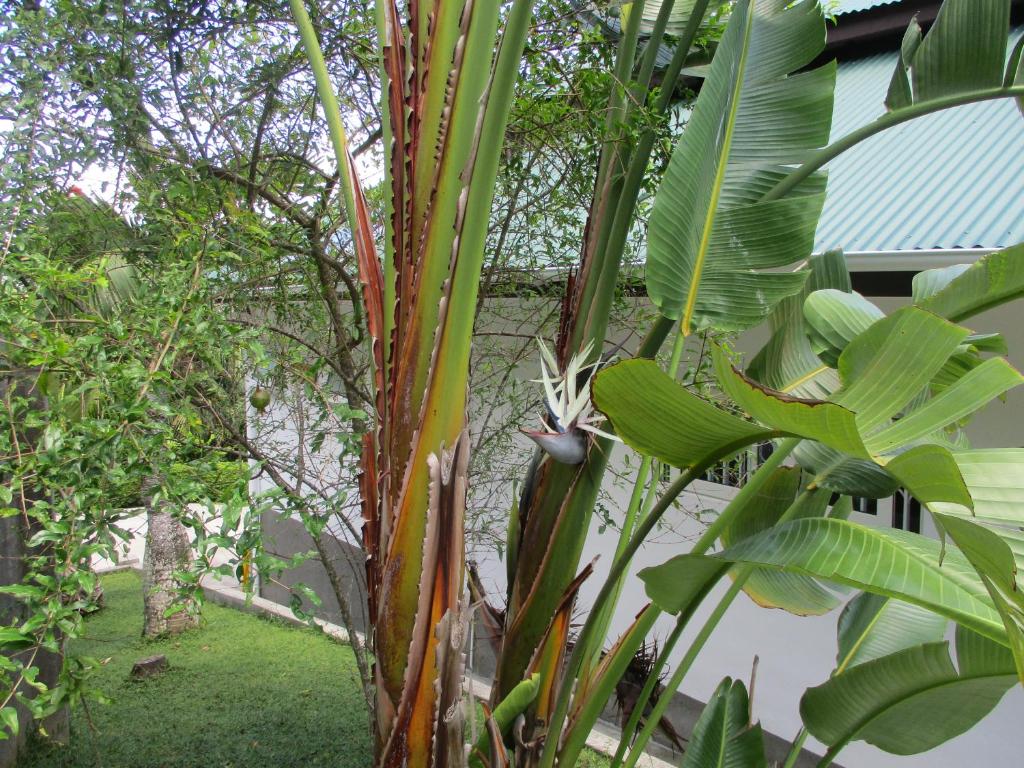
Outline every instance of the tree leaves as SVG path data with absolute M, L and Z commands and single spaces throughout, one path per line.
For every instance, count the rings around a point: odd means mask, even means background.
M 745 580 L 743 589 L 754 602 L 764 607 L 779 608 L 798 615 L 823 615 L 841 604 L 837 597 L 811 577 L 766 568 L 753 570 Z M 721 533 L 722 544 L 726 547 L 774 526 L 796 501 L 800 488 L 801 470 L 796 467 L 780 467 L 772 473 L 759 492 L 748 498 L 747 502 L 734 510 L 733 522 Z M 807 495 L 807 501 L 798 508 L 797 517 L 820 516 L 824 513 L 831 494 L 824 489 Z
M 770 437 L 773 432 L 732 415 L 691 393 L 662 371 L 655 362 L 647 360 L 629 360 L 611 366 L 595 376 L 592 387 L 593 402 L 611 421 L 619 437 L 634 449 L 677 467 L 693 467 L 733 453 L 743 447 Z
M 945 0 L 931 29 L 914 53 L 910 65 L 910 77 L 912 82 L 914 101 L 919 102 L 967 91 L 1000 86 L 1003 80 L 1006 48 L 1009 31 L 1009 3 L 1004 0 Z
M 915 303 L 922 308 L 955 322 L 961 322 L 975 315 L 1002 304 L 1024 296 L 1024 243 L 985 256 L 966 268 L 950 268 L 940 271 L 934 270 L 920 274 L 915 278 L 914 291 Z
M 850 601 L 840 615 L 838 623 L 838 639 L 837 672 L 841 673 L 849 668 L 923 643 L 941 641 L 948 625 L 947 619 L 927 609 L 889 597 L 868 592 L 863 592 Z

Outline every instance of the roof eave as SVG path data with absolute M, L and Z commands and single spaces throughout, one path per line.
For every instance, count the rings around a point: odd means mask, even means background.
M 848 251 L 844 252 L 849 272 L 914 272 L 974 262 L 983 257 L 998 250 L 998 248 L 957 248 L 951 249 L 886 250 L 864 251 Z
M 903 0 L 897 4 L 880 5 L 865 10 L 839 15 L 835 23 L 828 26 L 826 47 L 814 63 L 823 63 L 834 58 L 841 60 L 862 57 L 885 50 L 897 49 L 910 21 L 916 16 L 919 23 L 926 29 L 935 20 L 943 0 Z M 1024 21 L 1024 0 L 1011 0 L 1011 23 L 1016 25 Z

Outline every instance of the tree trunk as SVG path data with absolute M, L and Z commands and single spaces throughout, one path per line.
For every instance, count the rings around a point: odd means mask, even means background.
M 178 599 L 179 583 L 174 575 L 176 571 L 188 569 L 193 561 L 188 533 L 183 525 L 173 516 L 170 503 L 162 499 L 154 502 L 153 494 L 158 484 L 155 478 L 149 478 L 144 485 L 143 492 L 147 508 L 147 524 L 146 547 L 143 561 L 144 637 L 153 637 L 166 634 L 176 634 L 197 625 L 198 617 L 189 601 L 183 605 Z M 177 605 L 178 610 L 168 613 Z
M 62 706 L 54 713 L 40 722 L 35 721 L 28 709 L 19 703 L 13 702 L 18 712 L 19 730 L 17 736 L 0 741 L 0 768 L 10 768 L 15 765 L 28 736 L 42 725 L 53 742 L 65 744 L 69 741 L 69 711 L 67 706 Z M 0 519 L 0 585 L 23 584 L 25 573 L 24 559 L 26 555 L 25 543 L 27 539 L 25 525 L 19 516 Z M 32 657 L 32 649 L 15 653 L 38 669 L 37 680 L 51 687 L 58 683 L 63 660 L 61 655 L 39 650 Z M 5 625 L 28 618 L 19 600 L 7 595 L 0 595 L 0 619 Z M 22 694 L 30 698 L 36 695 L 35 689 L 24 682 L 18 687 Z
M 11 516 L 0 519 L 0 586 L 25 584 L 27 573 L 26 558 L 29 554 L 26 544 L 33 534 L 33 526 L 22 516 Z M 42 726 L 53 742 L 67 744 L 70 734 L 69 708 L 65 705 L 40 722 L 34 720 L 29 710 L 19 702 L 13 701 L 18 713 L 19 731 L 16 736 L 0 741 L 0 768 L 9 768 L 15 765 L 28 736 Z M 64 655 L 41 650 L 20 651 L 14 654 L 38 669 L 37 680 L 51 687 L 58 685 Z M 16 597 L 0 593 L 0 625 L 12 625 L 29 618 L 24 606 Z M 16 395 L 39 397 L 38 388 L 33 392 L 24 379 L 0 378 L 0 398 L 6 397 L 13 388 Z M 28 698 L 34 698 L 37 690 L 23 681 L 19 686 L 19 691 Z M 30 502 L 40 495 L 30 484 L 25 489 L 25 498 Z M 6 469 L 0 476 L 0 482 L 9 483 L 11 478 Z M 28 431 L 24 437 L 33 438 L 38 437 L 34 431 Z

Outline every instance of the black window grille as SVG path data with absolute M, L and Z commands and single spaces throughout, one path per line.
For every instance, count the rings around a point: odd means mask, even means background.
M 878 499 L 859 497 L 852 497 L 852 507 L 854 511 L 864 514 L 877 515 L 878 511 Z
M 893 497 L 892 520 L 892 527 L 916 533 L 921 533 L 921 503 L 906 491 L 901 489 Z

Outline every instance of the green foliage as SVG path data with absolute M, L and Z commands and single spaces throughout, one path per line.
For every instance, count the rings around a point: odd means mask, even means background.
M 28 646 L 62 655 L 64 642 L 81 631 L 83 612 L 91 609 L 94 557 L 116 559 L 119 543 L 129 535 L 120 525 L 124 513 L 120 508 L 147 479 L 156 478 L 158 494 L 174 503 L 186 523 L 200 530 L 199 512 L 185 506 L 211 491 L 222 498 L 242 492 L 240 467 L 217 451 L 226 424 L 239 423 L 243 401 L 234 385 L 256 334 L 230 321 L 218 305 L 216 276 L 235 256 L 205 233 L 222 212 L 216 191 L 189 185 L 172 172 L 168 196 L 160 194 L 161 177 L 153 175 L 154 193 L 137 206 L 131 226 L 108 205 L 55 194 L 50 212 L 12 236 L 0 283 L 0 357 L 6 376 L 0 391 L 0 441 L 9 487 L 3 514 L 22 519 L 27 571 L 22 583 L 3 588 L 19 602 L 5 620 L 28 636 Z M 38 716 L 86 694 L 88 664 L 67 659 L 59 681 L 36 682 L 31 653 L 12 657 L 2 670 L 2 701 L 19 700 Z M 33 683 L 39 693 L 31 702 L 15 690 L 21 681 Z M 222 423 L 203 404 L 215 404 Z
M 721 683 L 705 707 L 696 724 L 682 763 L 682 768 L 724 768 L 732 766 L 742 766 L 746 768 L 764 768 L 767 764 L 765 757 L 762 732 L 759 724 L 750 724 L 750 704 L 747 690 L 742 682 L 726 678 Z
M 839 598 L 813 578 L 802 574 L 781 572 L 771 569 L 756 569 L 745 581 L 744 590 L 755 603 L 765 607 L 777 607 L 798 615 L 823 615 L 841 604 Z M 781 467 L 769 476 L 762 489 L 742 504 L 738 504 L 733 522 L 721 533 L 722 544 L 727 548 L 733 543 L 744 540 L 774 526 L 798 499 L 801 484 L 800 469 L 795 467 Z M 823 489 L 800 498 L 799 511 L 791 514 L 790 518 L 823 517 L 830 493 Z
M 195 488 L 194 501 L 208 500 L 221 503 L 228 502 L 234 495 L 243 496 L 248 493 L 249 467 L 245 461 L 218 459 L 215 452 L 209 459 L 190 463 L 172 462 L 168 469 L 168 482 L 177 487 L 184 488 L 190 486 Z M 108 488 L 105 494 L 106 502 L 113 509 L 140 507 L 146 504 L 140 493 L 140 478 L 127 479 Z
M 332 481 L 312 490 L 283 481 L 271 503 L 298 516 L 316 539 L 347 497 L 344 487 L 373 407 L 359 353 L 368 331 L 340 197 L 352 191 L 319 166 L 327 135 L 316 116 L 310 73 L 281 25 L 278 3 L 227 3 L 189 16 L 158 2 L 116 8 L 71 1 L 12 12 L 0 33 L 6 64 L 0 101 L 16 125 L 5 141 L 0 202 L 12 235 L 0 258 L 0 360 L 13 377 L 0 410 L 0 452 L 16 459 L 0 499 L 5 514 L 31 520 L 29 577 L 5 590 L 22 602 L 22 615 L 0 630 L 6 648 L 61 650 L 58 636 L 75 637 L 93 585 L 89 559 L 112 552 L 120 534 L 116 511 L 157 468 L 163 494 L 178 505 L 206 496 L 226 503 L 218 529 L 187 515 L 205 569 L 217 551 L 249 552 L 257 569 L 273 572 L 286 564 L 261 548 L 258 507 L 242 504 L 245 464 L 225 461 L 220 451 L 251 453 L 267 471 L 296 466 L 295 454 L 269 448 L 278 408 L 312 401 L 299 441 L 317 451 L 334 439 L 342 455 Z M 889 699 L 875 730 L 846 722 L 814 726 L 839 748 L 844 738 L 869 737 L 897 752 L 907 747 L 882 730 L 887 718 L 907 729 L 897 684 L 924 655 L 930 668 L 915 677 L 957 687 L 975 673 L 1001 679 L 977 700 L 994 701 L 1007 673 L 1003 648 L 998 673 L 958 645 L 958 668 L 928 643 L 936 625 L 923 604 L 1009 644 L 1024 670 L 1024 610 L 1015 576 L 1020 554 L 1020 456 L 962 450 L 959 428 L 977 408 L 1019 382 L 998 337 L 979 337 L 951 324 L 1021 294 L 1019 246 L 967 269 L 925 274 L 914 285 L 917 308 L 887 317 L 851 291 L 836 254 L 812 260 L 811 277 L 767 271 L 807 256 L 823 190 L 815 171 L 830 157 L 871 133 L 968 96 L 1020 95 L 1020 49 L 1003 72 L 1008 4 L 1003 0 L 948 0 L 928 38 L 909 30 L 883 118 L 826 149 L 833 70 L 797 73 L 822 47 L 822 16 L 813 2 L 739 2 L 653 209 L 649 258 L 650 295 L 687 333 L 701 327 L 746 328 L 773 313 L 771 345 L 744 373 L 725 348 L 712 347 L 714 372 L 729 403 L 722 407 L 678 386 L 651 363 L 627 362 L 599 375 L 593 394 L 630 447 L 695 472 L 757 440 L 784 435 L 798 463 L 731 508 L 649 587 L 660 606 L 687 615 L 726 571 L 764 603 L 823 611 L 836 602 L 816 581 L 827 578 L 915 601 L 918 607 L 867 594 L 847 609 L 838 674 L 818 691 L 822 697 L 882 669 Z M 672 75 L 657 87 L 638 29 L 695 35 L 673 60 L 699 65 L 688 45 L 714 43 L 728 4 L 677 1 L 675 10 L 651 0 L 640 24 L 626 12 L 617 27 L 622 57 L 611 72 L 609 40 L 578 17 L 574 3 L 542 3 L 523 59 L 498 69 L 519 79 L 508 130 L 491 124 L 470 201 L 468 279 L 457 292 L 503 288 L 501 270 L 573 263 L 583 223 L 578 203 L 594 190 L 591 165 L 600 167 L 569 336 L 577 351 L 590 338 L 603 342 L 624 256 L 638 252 L 644 216 L 667 149 Z M 527 577 L 516 587 L 541 598 L 522 614 L 513 589 L 509 624 L 542 633 L 563 584 L 573 577 L 607 455 L 602 444 L 583 477 L 545 475 L 519 520 L 551 548 L 510 546 Z M 319 3 L 316 33 L 329 55 L 321 78 L 353 87 L 341 109 L 355 137 L 369 136 L 379 120 L 372 19 L 363 3 Z M 900 482 L 931 507 L 951 543 L 940 566 L 941 544 L 869 532 L 823 513 L 824 488 L 867 496 L 889 493 Z M 750 729 L 741 684 L 726 684 L 704 714 L 687 759 L 715 764 L 728 726 Z M 130 220 L 102 203 L 64 194 L 64 181 L 97 161 L 118 172 L 111 198 Z M 636 540 L 621 541 L 622 567 L 685 483 L 654 503 L 659 483 L 640 479 L 636 496 Z M 452 164 L 437 181 L 450 214 L 476 112 L 457 109 L 450 116 L 458 132 Z M 87 695 L 91 664 L 69 660 L 61 686 L 34 704 L 36 712 Z M 274 408 L 254 419 L 253 445 L 241 417 L 247 376 L 274 390 Z M 914 747 L 937 743 L 981 713 L 942 702 L 943 717 Z M 465 337 L 476 303 L 449 304 Z M 33 670 L 5 660 L 6 682 L 33 681 Z M 494 164 L 500 165 L 497 211 L 485 214 Z M 428 296 L 423 339 L 432 338 L 438 296 Z M 388 212 L 387 189 L 367 190 L 372 210 Z M 529 634 L 508 644 L 525 661 L 534 653 Z M 559 729 L 573 686 L 565 683 L 553 722 Z M 698 32 L 687 16 L 698 4 L 712 20 Z M 414 158 L 433 168 L 435 144 L 427 140 Z M 550 766 L 561 739 L 550 733 L 543 758 Z M 764 757 L 744 748 L 736 762 L 757 765 Z M 488 68 L 474 68 L 464 80 L 480 87 Z M 454 424 L 464 413 L 460 406 L 437 409 Z M 475 278 L 484 242 L 491 269 Z M 860 714 L 880 705 L 878 696 L 857 701 Z M 513 662 L 505 687 L 515 687 L 522 666 Z M 441 241 L 437 275 L 451 260 Z M 677 671 L 684 675 L 707 633 Z M 462 376 L 462 358 L 441 368 Z M 592 657 L 604 638 L 581 644 Z M 296 605 L 315 597 L 297 586 Z M 725 552 L 702 556 L 720 538 Z M 573 714 L 597 708 L 580 698 Z
M 944 617 L 917 606 L 884 596 L 865 592 L 857 596 L 848 603 L 839 617 L 837 668 L 840 673 L 849 667 L 928 642 L 938 642 L 944 637 L 948 622 Z
M 932 28 L 922 42 L 920 26 L 913 20 L 902 44 L 901 60 L 895 70 L 885 105 L 891 110 L 897 110 L 917 101 L 925 101 L 976 89 L 1001 86 L 1004 80 L 1005 52 L 1009 31 L 1009 4 L 1002 0 L 946 0 Z
M 1013 660 L 1006 648 L 959 627 L 956 647 L 957 667 L 952 666 L 948 642 L 932 642 L 914 646 L 857 665 L 819 686 L 808 690 L 801 701 L 801 713 L 810 732 L 830 746 L 829 757 L 853 738 L 863 739 L 890 753 L 905 755 L 926 751 L 971 728 L 992 710 L 1006 692 L 1017 682 Z
M 744 540 L 706 559 L 736 563 L 751 563 L 821 578 L 915 603 L 953 619 L 1003 644 L 1008 644 L 1006 630 L 980 578 L 967 558 L 957 549 L 948 546 L 944 553 L 938 541 L 897 530 L 881 530 L 841 520 L 811 518 L 786 523 Z M 680 555 L 665 564 L 641 572 L 653 599 L 659 599 L 664 590 L 674 584 L 683 585 L 697 555 Z
M 680 614 L 675 639 L 716 580 L 729 570 L 736 579 L 693 642 L 667 686 L 678 686 L 736 594 L 751 583 L 757 594 L 767 591 L 759 579 L 770 566 L 779 575 L 835 581 L 902 598 L 971 626 L 1014 655 L 1020 672 L 1024 616 L 1015 577 L 1021 539 L 1010 523 L 971 519 L 974 504 L 957 460 L 964 423 L 984 405 L 1021 383 L 1021 375 L 1003 359 L 985 357 L 1006 349 L 1000 336 L 978 336 L 939 317 L 956 321 L 1019 295 L 1018 261 L 1011 252 L 978 267 L 922 277 L 914 306 L 888 317 L 850 290 L 838 253 L 812 260 L 813 285 L 800 296 L 797 278 L 757 270 L 807 256 L 817 211 L 774 232 L 779 216 L 759 221 L 758 213 L 779 202 L 795 208 L 822 192 L 822 179 L 814 176 L 830 158 L 883 129 L 959 103 L 1018 95 L 1015 72 L 1002 73 L 1008 2 L 981 2 L 975 14 L 970 3 L 950 0 L 923 44 L 910 33 L 903 51 L 908 98 L 889 114 L 826 147 L 831 86 L 823 82 L 826 71 L 787 74 L 813 58 L 823 42 L 818 4 L 767 1 L 737 4 L 691 118 L 669 165 L 649 226 L 648 291 L 665 316 L 643 351 L 656 350 L 664 329 L 679 323 L 679 336 L 667 376 L 653 363 L 630 361 L 607 367 L 593 381 L 593 399 L 626 444 L 651 457 L 686 468 L 621 547 L 581 636 L 587 644 L 632 556 L 679 493 L 710 464 L 760 439 L 789 436 L 776 447 L 798 461 L 793 492 L 766 499 L 745 488 L 694 544 L 691 553 L 642 574 L 657 605 Z M 713 348 L 715 379 L 730 402 L 721 408 L 674 382 L 685 337 L 701 327 L 747 328 L 772 311 L 773 340 L 744 374 L 726 352 Z M 846 502 L 826 518 L 823 504 L 801 519 L 802 499 L 825 497 L 824 489 L 862 496 L 885 496 L 901 484 L 932 509 L 938 526 L 959 546 L 863 528 L 843 520 Z M 980 500 L 1004 499 L 1010 483 L 994 483 L 990 474 L 979 483 Z M 635 763 L 662 709 L 656 705 L 625 764 Z M 658 490 L 646 477 L 649 460 L 639 473 L 634 499 Z M 578 647 L 569 660 L 570 675 L 588 668 Z M 774 594 L 768 604 L 782 604 L 794 597 L 791 587 Z M 1003 470 L 1016 463 L 1011 451 L 999 451 Z M 726 547 L 715 555 L 704 555 L 719 539 Z M 884 628 L 884 617 L 904 613 L 879 610 L 876 618 Z M 566 685 L 558 706 L 572 698 Z M 791 24 L 769 23 L 788 15 Z M 802 737 L 786 764 L 794 762 Z M 734 415 L 735 405 L 751 419 Z

